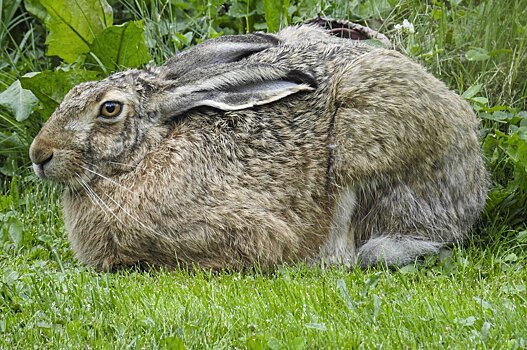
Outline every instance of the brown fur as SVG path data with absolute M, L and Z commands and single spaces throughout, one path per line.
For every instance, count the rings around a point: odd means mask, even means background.
M 263 269 L 298 260 L 322 260 L 335 263 L 371 265 L 376 263 L 405 264 L 424 254 L 434 253 L 442 246 L 463 240 L 482 209 L 486 196 L 487 180 L 476 137 L 477 119 L 464 101 L 416 64 L 396 52 L 329 36 L 325 31 L 307 26 L 286 28 L 276 35 L 243 36 L 212 40 L 173 58 L 162 67 L 117 73 L 101 81 L 82 84 L 72 90 L 35 139 L 29 152 L 36 171 L 41 177 L 66 184 L 63 215 L 72 245 L 80 261 L 103 270 L 140 263 L 168 267 L 196 265 L 216 269 L 241 269 L 259 264 Z M 116 120 L 108 121 L 98 116 L 100 105 L 109 99 L 124 102 L 123 114 Z M 185 68 L 185 60 L 196 56 L 191 67 Z

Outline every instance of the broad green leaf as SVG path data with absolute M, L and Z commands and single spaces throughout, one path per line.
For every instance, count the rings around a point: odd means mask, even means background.
M 512 118 L 513 115 L 510 113 L 503 111 L 496 111 L 492 113 L 492 119 L 498 121 L 506 121 Z
M 104 67 L 110 71 L 114 71 L 123 67 L 134 68 L 149 62 L 151 58 L 146 46 L 143 23 L 142 21 L 136 21 L 134 22 L 128 22 L 122 25 L 109 27 L 96 37 L 91 47 L 91 52 Z
M 12 286 L 20 277 L 20 275 L 18 271 L 6 271 L 3 276 L 2 281 L 4 283 L 9 286 Z
M 366 40 L 362 40 L 361 42 L 369 45 L 373 47 L 382 48 L 386 48 L 385 44 L 383 44 L 383 42 L 377 39 L 364 39 Z
M 491 120 L 502 123 L 504 123 L 510 119 L 511 118 L 511 114 L 503 111 L 496 111 L 492 113 L 480 113 L 479 116 L 484 119 Z
M 470 50 L 465 53 L 465 57 L 470 61 L 482 61 L 486 60 L 490 58 L 490 56 L 487 50 L 483 48 L 475 48 Z
M 502 258 L 501 260 L 504 262 L 510 263 L 511 262 L 516 262 L 518 260 L 518 256 L 514 253 L 509 253 L 509 254 Z
M 183 34 L 179 32 L 174 32 L 172 35 L 172 39 L 176 45 L 178 49 L 181 49 L 191 44 L 194 34 L 193 32 L 188 32 L 184 34 Z
M 68 63 L 72 63 L 76 61 L 80 55 L 84 54 L 90 51 L 90 45 L 96 36 L 106 28 L 112 25 L 113 19 L 113 14 L 112 9 L 106 0 L 40 0 L 40 4 L 46 9 L 48 16 L 45 23 L 49 33 L 46 39 L 46 43 L 48 47 L 47 55 L 51 56 L 55 55 L 58 56 Z
M 482 85 L 480 84 L 476 84 L 471 86 L 464 92 L 463 91 L 462 97 L 466 99 L 469 99 L 475 96 L 481 89 Z
M 518 135 L 520 139 L 524 141 L 524 143 L 527 142 L 527 126 L 522 126 L 518 128 L 516 132 Z M 526 165 L 525 163 L 526 167 L 527 167 L 527 162 Z M 526 158 L 527 160 L 527 156 L 526 154 Z
M 281 13 L 282 5 L 282 0 L 263 0 L 265 14 L 265 18 L 269 32 L 277 32 L 280 28 Z
M 40 100 L 43 110 L 43 114 L 46 118 L 50 116 L 60 103 L 68 91 L 74 86 L 84 81 L 97 80 L 97 72 L 82 70 L 76 70 L 72 69 L 68 71 L 61 70 L 57 71 L 45 71 L 37 74 L 31 77 L 22 77 L 20 80 L 22 87 L 31 91 Z
M 469 99 L 473 102 L 475 102 L 481 105 L 485 105 L 488 104 L 488 99 L 484 97 L 480 96 L 479 96 Z
M 342 297 L 346 303 L 350 311 L 356 311 L 356 307 L 354 302 L 353 302 L 348 289 L 346 283 L 343 279 L 338 279 L 337 282 L 337 288 L 339 291 Z
M 262 334 L 257 334 L 259 335 L 254 335 L 250 337 L 249 338 L 246 345 L 248 350 L 264 350 L 268 348 L 269 347 L 265 346 L 265 342 L 266 340 L 264 335 Z
M 321 331 L 327 331 L 327 328 L 325 324 L 323 323 L 308 323 L 304 326 L 309 329 L 313 329 Z
M 487 112 L 504 111 L 511 111 L 512 109 L 511 107 L 502 105 L 498 105 L 496 106 L 488 107 L 484 107 L 483 106 L 482 111 Z
M 10 238 L 13 243 L 18 247 L 22 241 L 23 237 L 23 230 L 18 220 L 10 220 L 8 232 Z
M 258 22 L 260 23 L 254 23 L 254 26 L 253 26 L 256 31 L 266 31 L 268 28 L 267 23 L 263 22 Z
M 278 341 L 279 340 L 273 337 L 272 337 L 268 340 L 267 344 L 268 348 L 269 348 L 272 350 L 276 350 L 286 348 Z
M 513 50 L 509 49 L 496 49 L 498 50 L 493 50 L 489 52 L 489 56 L 493 57 L 498 56 L 504 54 L 512 54 L 513 52 Z
M 38 101 L 37 97 L 30 91 L 22 88 L 21 84 L 19 80 L 17 80 L 6 90 L 0 94 L 0 104 L 6 108 L 14 114 L 17 121 L 22 121 L 28 118 Z
M 404 275 L 407 274 L 415 274 L 419 272 L 418 268 L 414 265 L 407 265 L 402 267 L 397 271 L 400 273 Z
M 527 171 L 527 142 L 521 138 L 519 133 L 515 133 L 509 136 L 502 133 L 496 132 L 497 135 L 501 135 L 500 143 L 509 157 L 515 164 L 517 168 L 521 168 L 525 171 Z
M 41 0 L 24 0 L 24 5 L 27 11 L 36 17 L 43 22 L 47 19 L 48 15 L 47 11 L 41 3 Z

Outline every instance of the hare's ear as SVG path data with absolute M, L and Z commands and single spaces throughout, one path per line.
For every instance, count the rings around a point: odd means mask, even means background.
M 287 96 L 303 91 L 313 91 L 316 87 L 316 82 L 312 76 L 298 70 L 288 70 L 265 64 L 237 64 L 220 65 L 210 70 L 196 70 L 194 80 L 185 80 L 175 82 L 176 85 L 168 86 L 153 99 L 152 106 L 156 106 L 165 117 L 174 117 L 194 108 L 205 106 L 216 108 L 225 111 L 239 110 L 270 103 L 281 99 Z
M 160 78 L 170 80 L 175 80 L 192 71 L 199 68 L 215 64 L 220 64 L 236 62 L 243 58 L 277 45 L 281 42 L 274 35 L 259 33 L 253 34 L 225 36 L 212 39 L 206 41 L 178 54 L 167 61 L 161 68 Z

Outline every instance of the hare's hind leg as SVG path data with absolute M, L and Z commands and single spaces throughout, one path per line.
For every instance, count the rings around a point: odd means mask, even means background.
M 358 261 L 363 267 L 381 264 L 388 266 L 403 266 L 412 263 L 420 257 L 438 253 L 441 248 L 462 240 L 465 230 L 455 217 L 459 214 L 451 203 L 447 191 L 442 191 L 438 189 L 440 181 L 427 181 L 430 188 L 420 188 L 417 174 L 413 175 L 403 181 L 382 176 L 371 184 L 363 186 L 359 192 L 356 214 L 352 223 L 357 232 L 357 237 L 360 241 L 358 248 Z
M 400 175 L 400 179 L 387 176 L 379 176 L 376 181 L 362 187 L 358 192 L 357 206 L 352 225 L 357 232 L 358 248 L 358 260 L 362 266 L 374 265 L 378 263 L 401 266 L 412 263 L 419 257 L 438 253 L 441 248 L 463 242 L 480 212 L 484 201 L 485 190 L 480 191 L 478 186 L 472 185 L 468 168 L 462 166 L 458 168 L 449 160 L 450 165 L 444 164 L 441 168 L 449 171 L 428 171 L 416 168 L 416 173 L 409 172 L 406 177 Z M 458 159 L 457 164 L 461 163 L 463 159 Z
M 455 211 L 443 207 L 448 200 L 448 195 L 442 196 L 445 192 L 431 190 L 419 192 L 417 184 L 413 183 L 409 179 L 405 182 L 391 181 L 387 179 L 374 181 L 374 185 L 363 186 L 359 191 L 356 212 L 351 225 L 355 230 L 358 242 L 358 263 L 363 267 L 381 264 L 388 266 L 403 266 L 412 263 L 420 257 L 438 253 L 440 249 L 462 239 L 463 235 L 460 225 L 454 219 Z

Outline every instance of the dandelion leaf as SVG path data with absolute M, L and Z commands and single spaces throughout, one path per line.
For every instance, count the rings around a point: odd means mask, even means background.
M 45 24 L 49 33 L 46 39 L 47 51 L 47 56 L 58 56 L 68 63 L 73 63 L 83 54 L 89 52 L 91 44 L 96 36 L 106 28 L 112 25 L 113 17 L 112 9 L 106 0 L 40 0 L 40 4 L 46 9 L 48 16 L 46 17 Z
M 104 67 L 112 72 L 123 68 L 135 68 L 149 62 L 151 58 L 146 46 L 144 33 L 144 29 L 142 21 L 136 21 L 134 22 L 128 22 L 122 25 L 108 27 L 100 34 L 95 38 L 91 48 L 91 52 Z

